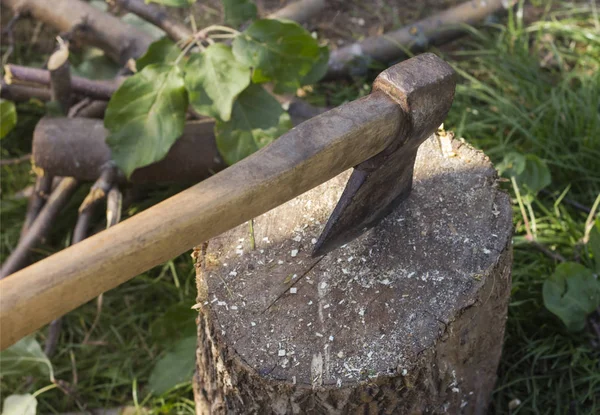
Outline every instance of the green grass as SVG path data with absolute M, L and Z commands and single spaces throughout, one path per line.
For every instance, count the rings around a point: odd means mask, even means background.
M 507 152 L 533 153 L 546 162 L 552 174 L 552 184 L 532 202 L 537 241 L 567 259 L 586 262 L 581 241 L 587 214 L 568 204 L 567 199 L 591 207 L 600 192 L 600 22 L 588 2 L 580 6 L 564 5 L 537 22 L 525 26 L 517 14 L 511 14 L 506 24 L 472 31 L 471 40 L 461 43 L 462 48 L 446 56 L 462 77 L 446 127 L 484 151 L 498 164 Z M 191 383 L 184 382 L 161 396 L 151 394 L 147 385 L 153 366 L 176 342 L 194 331 L 194 312 L 189 309 L 195 298 L 194 271 L 189 255 L 183 255 L 103 295 L 101 307 L 94 300 L 66 316 L 58 351 L 52 359 L 56 378 L 62 381 L 62 390 L 55 388 L 38 396 L 40 412 L 58 413 L 76 409 L 134 405 L 151 409 L 155 413 L 194 413 Z M 558 318 L 543 307 L 542 284 L 557 266 L 557 260 L 540 251 L 525 238 L 525 227 L 521 212 L 515 202 L 514 211 L 515 226 L 513 284 L 503 354 L 491 411 L 496 414 L 600 414 L 600 352 L 598 341 L 590 330 L 574 333 L 567 331 Z M 12 199 L 11 195 L 33 181 L 28 166 L 2 166 L 1 246 L 3 258 L 16 241 L 24 213 L 25 201 Z M 326 105 L 337 105 L 368 93 L 368 81 L 320 84 L 306 100 Z M 13 157 L 29 152 L 26 140 L 33 122 L 22 117 L 19 125 L 24 129 L 2 141 L 2 157 Z M 2 392 L 24 393 L 36 391 L 49 384 L 47 379 L 24 376 L 1 379 Z M 65 216 L 62 223 L 41 250 L 47 255 L 67 244 L 73 221 Z M 163 198 L 175 189 L 158 189 L 127 212 L 132 214 Z M 509 411 L 509 403 L 517 399 L 522 403 Z M 36 337 L 43 343 L 46 333 L 42 330 Z M 85 189 L 70 208 L 73 212 Z M 35 118 L 36 110 L 28 110 Z
M 451 58 L 464 81 L 459 85 L 453 109 L 445 125 L 469 142 L 482 149 L 498 164 L 508 152 L 533 153 L 546 162 L 552 174 L 552 182 L 548 189 L 551 195 L 539 195 L 533 202 L 537 241 L 569 260 L 577 260 L 582 251 L 581 241 L 587 215 L 564 202 L 556 203 L 556 198 L 566 191 L 566 198 L 591 207 L 600 192 L 600 39 L 599 23 L 590 7 L 564 7 L 546 16 L 548 20 L 525 26 L 516 15 L 511 15 L 507 25 L 486 31 L 473 31 L 472 40 L 464 51 L 454 53 Z M 559 320 L 543 307 L 542 286 L 557 264 L 556 260 L 537 250 L 525 237 L 525 228 L 521 212 L 515 204 L 514 215 L 515 223 L 513 285 L 502 360 L 493 401 L 493 413 L 548 414 L 600 414 L 600 351 L 591 332 L 573 333 L 567 331 Z M 509 412 L 509 401 L 520 399 L 520 405 Z

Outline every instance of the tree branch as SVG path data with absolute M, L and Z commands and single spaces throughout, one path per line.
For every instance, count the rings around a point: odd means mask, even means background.
M 61 38 L 58 38 L 59 45 L 59 49 L 50 56 L 48 63 L 48 67 L 50 78 L 50 87 L 52 100 L 57 102 L 61 108 L 62 113 L 66 115 L 71 107 L 72 97 L 72 87 L 70 65 L 68 60 L 69 54 L 68 44 L 64 42 Z
M 52 194 L 24 237 L 19 242 L 17 246 L 4 263 L 0 271 L 0 280 L 22 268 L 28 263 L 30 251 L 33 247 L 38 244 L 40 240 L 46 236 L 51 226 L 55 219 L 76 189 L 78 185 L 77 179 L 69 178 L 64 178 Z
M 347 76 L 352 72 L 351 63 L 356 59 L 372 59 L 385 63 L 405 57 L 407 51 L 415 52 L 423 50 L 429 46 L 443 44 L 465 33 L 463 25 L 478 23 L 491 14 L 504 9 L 506 4 L 514 4 L 515 0 L 489 0 L 485 2 L 478 0 L 471 0 L 392 32 L 377 36 L 373 36 L 331 52 L 329 63 L 329 69 L 324 79 L 331 79 Z
M 109 100 L 112 95 L 126 78 L 120 77 L 108 81 L 92 80 L 77 76 L 71 76 L 71 87 L 74 93 L 83 95 L 92 99 Z M 19 84 L 43 86 L 50 86 L 51 80 L 50 71 L 46 70 L 11 64 L 5 65 L 5 75 L 4 79 L 7 85 Z
M 47 24 L 62 32 L 68 32 L 73 34 L 73 38 L 84 43 L 99 47 L 107 53 L 107 55 L 124 66 L 130 58 L 137 58 L 144 54 L 153 39 L 149 34 L 125 23 L 116 17 L 104 12 L 81 0 L 1 0 L 3 5 L 12 9 L 14 13 L 31 14 L 34 18 Z
M 325 8 L 326 4 L 326 0 L 300 0 L 289 4 L 283 8 L 269 15 L 268 18 L 286 19 L 295 21 L 299 23 L 305 23 Z
M 151 4 L 147 4 L 142 0 L 113 0 L 117 5 L 123 8 L 162 29 L 173 40 L 177 42 L 178 41 L 191 38 L 193 34 L 191 30 L 184 24 L 173 19 L 162 9 L 156 5 Z
M 53 181 L 53 177 L 42 171 L 42 175 L 37 177 L 33 193 L 29 201 L 29 202 L 24 223 L 21 230 L 20 239 L 24 238 L 33 222 L 35 221 L 51 193 Z
M 40 88 L 21 85 L 9 84 L 2 80 L 0 84 L 0 97 L 15 102 L 26 102 L 33 98 L 34 99 L 38 99 L 42 101 L 49 101 L 51 98 L 50 90 L 46 88 Z

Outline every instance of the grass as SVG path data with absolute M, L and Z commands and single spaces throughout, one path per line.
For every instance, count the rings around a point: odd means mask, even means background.
M 532 221 L 536 229 L 536 241 L 568 260 L 584 261 L 582 242 L 587 214 L 567 201 L 591 207 L 600 191 L 600 21 L 589 3 L 578 6 L 566 3 L 537 22 L 524 24 L 518 12 L 510 15 L 506 24 L 473 31 L 470 40 L 446 56 L 462 77 L 446 127 L 484 151 L 498 164 L 509 151 L 537 155 L 549 166 L 553 182 L 532 201 Z M 194 273 L 190 256 L 183 255 L 103 295 L 101 308 L 94 300 L 66 316 L 58 352 L 52 359 L 56 377 L 70 394 L 55 388 L 38 396 L 40 412 L 57 413 L 77 409 L 85 404 L 89 408 L 131 405 L 150 409 L 154 413 L 194 414 L 190 382 L 184 382 L 161 396 L 151 394 L 147 386 L 154 364 L 181 339 L 193 333 Z M 503 353 L 491 410 L 494 414 L 600 414 L 600 351 L 597 339 L 590 330 L 577 333 L 569 332 L 555 316 L 544 308 L 541 287 L 560 261 L 539 250 L 527 237 L 521 210 L 514 204 L 515 223 L 513 285 Z M 12 199 L 12 195 L 32 179 L 26 166 L 2 166 L 2 257 L 16 243 L 25 205 L 24 201 Z M 317 103 L 337 105 L 368 93 L 368 81 L 319 85 L 306 99 Z M 33 122 L 21 116 L 20 131 L 2 142 L 2 157 L 13 157 L 29 152 L 20 136 L 26 136 Z M 1 390 L 16 393 L 32 392 L 48 385 L 48 380 L 23 378 L 2 378 Z M 49 253 L 67 244 L 72 223 L 66 220 L 41 250 Z M 163 189 L 131 209 L 130 214 L 164 197 L 168 189 Z M 37 116 L 35 109 L 21 108 L 22 112 Z M 36 337 L 43 342 L 45 334 L 43 330 Z
M 552 184 L 546 189 L 549 194 L 539 194 L 532 204 L 538 241 L 571 261 L 581 255 L 581 245 L 587 214 L 556 198 L 566 191 L 566 198 L 591 207 L 600 192 L 600 34 L 597 18 L 588 6 L 564 6 L 559 11 L 550 13 L 545 20 L 525 26 L 516 14 L 510 16 L 507 24 L 485 32 L 472 30 L 472 40 L 465 50 L 450 56 L 462 78 L 447 126 L 469 142 L 484 150 L 497 165 L 509 151 L 536 155 L 546 162 L 552 174 Z M 542 285 L 557 265 L 557 260 L 541 252 L 525 238 L 525 226 L 521 212 L 515 204 L 514 216 L 515 224 L 513 281 L 505 341 L 498 382 L 493 398 L 493 412 L 499 414 L 600 414 L 600 351 L 591 332 L 573 333 L 567 331 L 559 320 L 543 307 Z

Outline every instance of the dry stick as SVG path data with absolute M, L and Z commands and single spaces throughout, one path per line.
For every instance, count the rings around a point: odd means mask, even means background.
M 58 37 L 59 49 L 50 56 L 48 63 L 48 68 L 50 76 L 50 87 L 52 100 L 58 102 L 61 109 L 64 114 L 67 114 L 71 106 L 72 98 L 72 87 L 70 65 L 68 60 L 69 56 L 69 51 L 68 44 L 64 42 L 61 38 Z
M 286 19 L 295 21 L 299 23 L 304 23 L 324 9 L 326 5 L 326 0 L 301 0 L 292 3 L 273 13 L 268 16 L 270 18 Z
M 123 203 L 123 197 L 121 192 L 117 186 L 113 186 L 109 192 L 107 198 L 107 208 L 106 212 L 107 228 L 115 225 L 120 222 L 121 218 L 122 209 Z
M 107 101 L 93 100 L 86 98 L 78 103 L 77 105 L 73 106 L 69 112 L 68 117 L 72 118 L 76 117 L 91 118 L 104 118 L 104 116 L 108 103 Z
M 131 58 L 137 58 L 143 55 L 153 40 L 151 36 L 145 32 L 122 21 L 118 18 L 101 10 L 82 0 L 1 0 L 3 5 L 11 8 L 13 12 L 29 13 L 37 20 L 48 24 L 61 32 L 73 32 L 73 39 L 79 41 L 96 46 L 105 51 L 109 57 L 123 65 Z
M 14 158 L 0 160 L 0 166 L 2 166 L 17 165 L 31 160 L 31 154 L 27 154 L 22 156 Z
M 37 217 L 44 206 L 52 190 L 53 176 L 49 175 L 42 171 L 42 175 L 37 177 L 33 193 L 30 199 L 28 206 L 24 223 L 21 230 L 20 239 L 23 239 L 29 230 L 29 229 Z
M 407 50 L 415 51 L 424 49 L 430 45 L 437 45 L 445 43 L 463 34 L 465 31 L 462 25 L 478 23 L 491 14 L 503 9 L 515 3 L 515 0 L 489 0 L 485 2 L 480 0 L 471 0 L 424 19 L 411 24 L 395 31 L 378 36 L 374 36 L 333 51 L 330 56 L 328 71 L 325 78 L 330 79 L 348 76 L 351 68 L 349 64 L 355 59 L 366 57 L 381 62 L 389 62 L 405 57 Z
M 119 77 L 109 81 L 91 80 L 81 77 L 71 76 L 71 87 L 73 92 L 93 99 L 108 100 L 126 78 L 124 77 Z M 5 74 L 4 79 L 7 85 L 20 84 L 42 86 L 50 86 L 51 78 L 50 71 L 42 69 L 33 68 L 11 64 L 5 65 Z
M 21 85 L 9 84 L 2 80 L 0 84 L 0 97 L 15 102 L 26 102 L 33 98 L 34 99 L 38 99 L 42 101 L 49 101 L 51 98 L 50 90 L 46 88 L 40 88 Z
M 88 196 L 81 205 L 77 222 L 74 231 L 71 245 L 76 244 L 87 238 L 89 231 L 89 226 L 93 215 L 101 201 L 113 186 L 117 176 L 118 170 L 114 164 L 108 163 L 104 169 L 100 177 L 93 185 Z M 62 316 L 50 322 L 48 334 L 44 347 L 44 351 L 47 356 L 52 356 L 55 352 L 62 326 Z M 98 299 L 99 308 L 101 308 L 102 300 L 101 295 Z M 98 312 L 97 317 L 92 326 L 92 328 L 96 325 L 100 312 Z M 83 343 L 89 338 L 87 333 Z
M 13 27 L 20 18 L 21 14 L 17 12 L 13 16 L 2 31 L 2 35 L 6 35 L 7 39 L 8 47 L 6 51 L 2 57 L 2 63 L 3 65 L 7 62 L 11 55 L 14 50 L 14 38 Z
M 191 30 L 185 25 L 173 19 L 162 9 L 155 5 L 148 4 L 143 0 L 114 0 L 115 3 L 121 7 L 149 22 L 163 30 L 173 40 L 177 42 L 178 41 L 191 38 L 193 34 Z
M 25 236 L 19 242 L 17 246 L 4 263 L 0 271 L 0 280 L 25 266 L 28 260 L 30 251 L 40 240 L 46 236 L 53 222 L 76 189 L 79 182 L 72 178 L 64 178 L 52 194 L 36 219 L 32 224 Z

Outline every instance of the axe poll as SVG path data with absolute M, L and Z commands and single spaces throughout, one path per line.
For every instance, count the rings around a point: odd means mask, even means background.
M 419 145 L 434 132 L 444 120 L 451 106 L 455 88 L 455 74 L 451 67 L 433 54 L 423 54 L 387 69 L 376 78 L 371 95 L 344 105 L 304 122 L 256 153 L 206 180 L 112 227 L 9 276 L 0 282 L 0 345 L 3 349 L 55 319 L 104 292 L 165 261 L 244 222 L 262 214 L 325 182 L 351 167 L 355 169 L 316 246 L 313 255 L 322 255 L 348 242 L 379 222 L 407 196 L 411 188 L 414 163 Z

